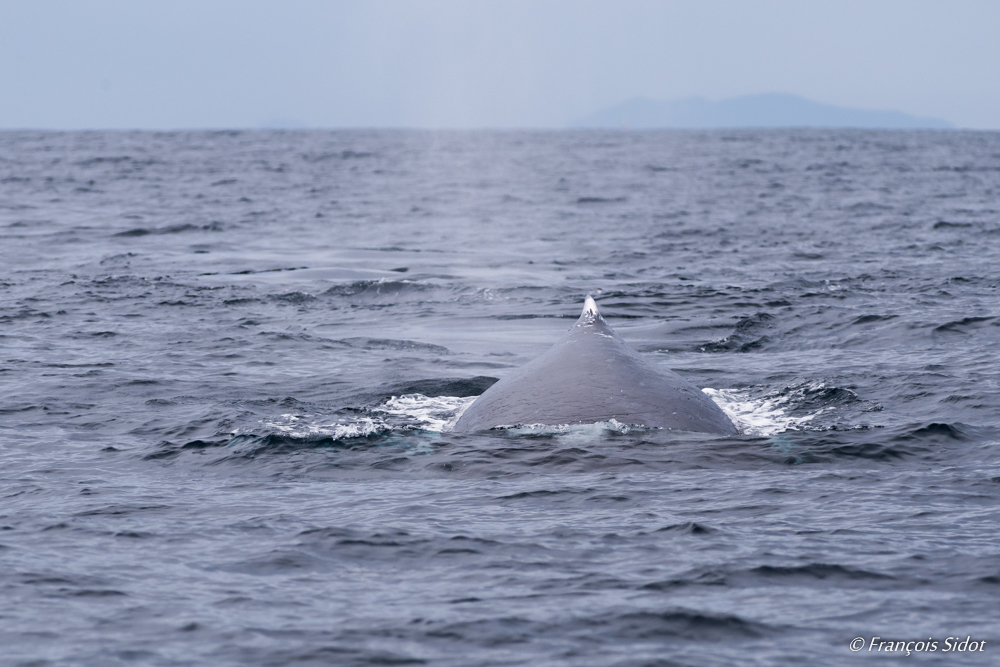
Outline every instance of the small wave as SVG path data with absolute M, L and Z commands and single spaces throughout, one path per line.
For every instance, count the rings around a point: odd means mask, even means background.
M 217 222 L 213 222 L 205 225 L 197 225 L 189 223 L 177 224 L 159 228 L 135 228 L 113 234 L 113 236 L 120 237 L 136 237 L 154 234 L 159 235 L 170 234 L 174 234 L 191 231 L 222 231 L 223 227 Z
M 405 298 L 424 298 L 423 293 L 436 289 L 437 285 L 417 281 L 412 279 L 390 280 L 383 278 L 363 280 L 332 286 L 323 293 L 324 296 L 344 298 L 356 301 L 373 300 L 381 301 Z
M 666 526 L 655 531 L 657 533 L 669 532 L 681 534 L 699 535 L 716 533 L 717 529 L 701 524 L 694 522 L 685 522 L 687 523 L 675 524 Z
M 770 342 L 772 337 L 761 333 L 766 330 L 773 329 L 775 317 L 765 312 L 759 312 L 752 316 L 742 318 L 736 325 L 732 334 L 720 340 L 710 342 L 699 347 L 700 351 L 713 353 L 728 352 L 750 352 L 758 349 Z
M 368 350 L 403 350 L 422 351 L 437 354 L 449 354 L 448 348 L 437 345 L 409 340 L 385 339 L 381 339 L 362 337 L 344 338 L 339 342 L 350 346 Z
M 578 204 L 591 204 L 614 203 L 621 203 L 628 200 L 624 197 L 616 197 L 612 198 L 604 197 L 589 196 L 587 197 L 580 197 L 576 200 Z
M 661 611 L 644 610 L 587 619 L 594 631 L 609 630 L 617 638 L 656 640 L 678 637 L 691 641 L 732 641 L 736 638 L 750 638 L 767 637 L 781 630 L 777 627 L 728 614 L 719 614 L 678 608 Z
M 810 563 L 805 565 L 785 566 L 764 565 L 751 569 L 745 573 L 751 576 L 761 578 L 801 578 L 838 580 L 842 582 L 852 581 L 881 580 L 894 580 L 895 577 L 872 571 L 835 564 L 817 563 Z
M 289 293 L 269 295 L 271 299 L 278 302 L 282 302 L 290 304 L 301 304 L 316 300 L 316 297 L 310 294 L 299 291 L 294 291 Z
M 474 398 L 479 396 L 499 380 L 495 377 L 485 376 L 470 377 L 434 378 L 416 380 L 398 383 L 390 386 L 383 392 L 383 396 L 400 396 L 408 394 L 420 394 L 426 397 Z

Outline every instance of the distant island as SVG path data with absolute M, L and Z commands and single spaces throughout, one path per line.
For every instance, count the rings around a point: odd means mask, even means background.
M 715 101 L 697 97 L 669 101 L 662 101 L 639 98 L 599 111 L 575 122 L 570 127 L 587 128 L 619 128 L 642 129 L 665 128 L 818 127 L 836 128 L 935 129 L 953 129 L 955 125 L 940 119 L 915 117 L 898 111 L 882 111 L 846 108 L 816 102 L 790 94 L 769 93 L 736 97 Z

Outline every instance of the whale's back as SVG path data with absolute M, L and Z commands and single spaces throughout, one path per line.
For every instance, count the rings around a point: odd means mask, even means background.
M 722 434 L 734 434 L 738 431 L 722 410 L 704 393 L 675 373 L 655 366 L 638 355 L 601 317 L 593 300 L 588 297 L 583 313 L 573 328 L 548 351 L 489 388 L 466 410 L 454 427 L 455 432 L 468 432 L 521 424 L 582 424 L 614 419 L 622 423 Z

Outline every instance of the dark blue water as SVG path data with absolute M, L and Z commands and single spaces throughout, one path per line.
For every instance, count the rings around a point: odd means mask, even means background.
M 1000 133 L 802 131 L 676 132 L 4 132 L 0 141 L 0 663 L 15 665 L 700 665 L 995 664 L 1000 654 L 1000 387 L 996 355 L 1000 334 Z M 448 432 L 461 409 L 493 382 L 545 350 L 574 322 L 589 292 L 611 324 L 638 352 L 706 389 L 742 429 L 738 438 L 653 430 L 612 423 L 570 427 L 523 427 L 468 436 Z M 935 650 L 887 653 L 873 638 L 937 642 Z M 987 643 L 975 652 L 946 650 L 951 637 Z

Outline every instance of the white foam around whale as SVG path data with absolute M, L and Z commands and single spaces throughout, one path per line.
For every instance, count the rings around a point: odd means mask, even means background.
M 335 439 L 360 437 L 397 430 L 423 430 L 433 432 L 449 432 L 464 410 L 474 401 L 476 397 L 426 396 L 419 393 L 392 397 L 374 410 L 378 414 L 385 414 L 385 418 L 364 418 L 348 421 L 334 421 L 320 415 L 298 414 L 285 414 L 261 422 L 265 429 L 298 438 L 319 437 L 330 437 Z M 705 388 L 704 392 L 725 412 L 743 435 L 768 436 L 791 430 L 803 430 L 828 407 L 804 416 L 791 416 L 786 410 L 787 396 L 769 396 L 753 398 L 741 390 Z M 549 433 L 556 434 L 584 429 L 596 433 L 606 431 L 626 433 L 638 427 L 611 420 L 590 425 L 563 426 L 519 425 L 511 433 Z

